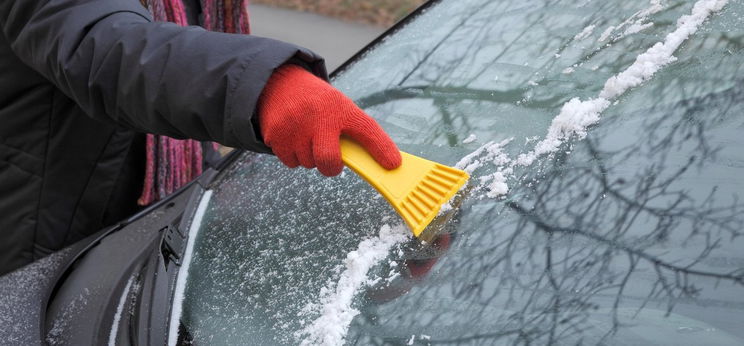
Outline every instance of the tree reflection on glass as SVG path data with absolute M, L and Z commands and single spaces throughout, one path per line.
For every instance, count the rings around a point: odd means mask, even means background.
M 501 199 L 486 198 L 478 179 L 498 171 L 498 165 L 484 163 L 473 175 L 463 203 L 433 247 L 391 254 L 393 261 L 372 270 L 377 283 L 353 303 L 360 311 L 346 339 L 352 345 L 427 344 L 658 344 L 723 345 L 744 343 L 744 239 L 744 207 L 738 197 L 744 193 L 743 115 L 742 48 L 741 4 L 733 3 L 675 52 L 679 60 L 618 99 L 585 138 L 566 143 L 552 156 L 539 158 L 531 167 L 520 167 L 509 178 L 510 192 Z M 486 142 L 514 139 L 504 150 L 512 157 L 530 150 L 568 99 L 596 97 L 607 79 L 630 65 L 636 57 L 675 27 L 677 18 L 690 11 L 693 1 L 670 1 L 650 18 L 655 25 L 633 36 L 614 29 L 603 42 L 598 36 L 649 6 L 648 0 L 610 1 L 440 1 L 335 77 L 334 83 L 377 118 L 404 150 L 451 165 Z M 184 322 L 198 341 L 232 344 L 247 340 L 273 344 L 297 344 L 293 334 L 315 316 L 306 314 L 305 304 L 319 301 L 318 292 L 340 276 L 336 268 L 364 237 L 375 235 L 381 224 L 398 222 L 387 203 L 352 173 L 328 180 L 304 171 L 282 169 L 277 161 L 259 157 L 237 163 L 219 182 L 197 244 L 186 297 Z M 590 25 L 598 26 L 586 40 L 574 37 Z M 472 134 L 478 135 L 474 143 L 461 143 Z
M 637 343 L 742 344 L 744 335 L 735 321 L 744 320 L 744 271 L 743 242 L 744 206 L 741 202 L 744 157 L 741 153 L 744 106 L 740 75 L 743 42 L 740 25 L 733 18 L 741 6 L 734 5 L 712 29 L 692 38 L 677 54 L 680 61 L 666 68 L 651 81 L 622 97 L 584 140 L 567 144 L 557 153 L 515 173 L 510 184 L 512 189 L 502 201 L 483 198 L 478 191 L 465 202 L 456 228 L 460 236 L 427 280 L 394 301 L 381 303 L 371 299 L 352 329 L 351 344 L 407 343 L 412 338 L 426 344 L 616 344 Z M 693 2 L 674 2 L 658 14 L 653 30 L 639 36 L 611 35 L 605 45 L 593 40 L 581 45 L 572 37 L 589 23 L 613 23 L 606 13 L 625 13 L 618 3 L 604 2 L 578 8 L 553 2 L 530 3 L 528 10 L 514 3 L 485 1 L 476 6 L 478 11 L 456 10 L 432 39 L 421 41 L 386 73 L 389 77 L 353 91 L 360 105 L 383 120 L 383 125 L 406 143 L 464 147 L 460 141 L 471 133 L 490 139 L 517 138 L 507 151 L 513 154 L 525 151 L 524 139 L 543 134 L 551 116 L 571 97 L 595 98 L 607 78 L 630 65 L 636 56 L 672 29 L 681 13 L 688 13 Z M 351 80 L 364 79 L 364 64 L 378 65 L 405 37 L 388 41 L 337 82 L 343 87 Z M 425 119 L 416 135 L 403 118 Z M 486 166 L 475 172 L 474 180 L 497 169 Z M 576 66 L 573 74 L 561 73 L 566 66 Z M 551 26 L 563 19 L 562 31 Z M 426 31 L 426 24 L 409 31 Z M 649 4 L 639 0 L 636 10 Z M 574 24 L 579 30 L 564 30 Z
M 728 128 L 744 126 L 741 88 L 732 89 L 725 92 L 639 112 L 652 115 L 640 120 L 613 118 L 557 156 L 523 172 L 518 186 L 502 204 L 477 199 L 464 209 L 459 228 L 467 238 L 440 261 L 445 263 L 427 283 L 391 304 L 369 307 L 356 326 L 360 343 L 407 338 L 410 334 L 369 337 L 396 324 L 398 329 L 432 335 L 431 344 L 477 343 L 490 344 L 496 341 L 520 344 L 611 343 L 632 340 L 611 338 L 645 309 L 672 314 L 677 304 L 733 309 L 735 316 L 744 317 L 744 259 L 741 255 L 744 207 L 739 200 L 741 166 L 733 167 L 721 157 L 734 153 L 741 159 L 737 149 L 713 143 L 742 143 L 736 134 L 726 134 Z M 700 321 L 706 321 L 711 313 L 700 308 Z M 615 141 L 632 135 L 637 141 Z M 412 307 L 424 307 L 423 311 L 411 312 Z M 668 337 L 661 329 L 655 337 Z M 707 323 L 714 324 L 718 318 L 712 317 Z M 474 211 L 487 204 L 487 210 Z

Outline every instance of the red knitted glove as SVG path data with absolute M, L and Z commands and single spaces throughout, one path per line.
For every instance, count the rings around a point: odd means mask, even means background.
M 380 165 L 388 169 L 393 169 L 401 165 L 401 155 L 396 145 L 375 121 L 354 104 L 352 100 L 329 84 L 298 66 L 289 64 L 282 66 L 273 73 L 259 98 L 258 107 L 258 119 L 264 142 L 284 164 L 292 168 L 302 165 L 307 168 L 317 168 L 323 175 L 332 176 L 339 174 L 344 166 L 341 160 L 339 139 L 342 134 L 364 146 Z

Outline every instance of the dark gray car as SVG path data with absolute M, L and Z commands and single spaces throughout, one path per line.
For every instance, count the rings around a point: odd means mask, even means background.
M 350 171 L 330 180 L 308 170 L 286 170 L 274 157 L 238 151 L 177 196 L 91 241 L 0 279 L 0 329 L 22 344 L 43 336 L 47 342 L 65 344 L 178 344 L 223 345 L 245 344 L 450 345 L 543 344 L 744 345 L 744 204 L 738 199 L 744 192 L 744 86 L 740 72 L 744 55 L 744 6 L 733 1 L 707 15 L 674 52 L 675 59 L 659 66 L 649 78 L 611 98 L 597 114 L 598 118 L 562 137 L 551 151 L 540 151 L 566 103 L 593 100 L 606 93 L 606 82 L 635 64 L 638 57 L 691 22 L 696 1 L 534 1 L 432 0 L 336 71 L 332 81 L 381 123 L 403 150 L 470 171 L 473 178 L 454 206 L 438 220 L 436 236 L 424 243 L 405 237 L 400 220 L 382 198 Z M 696 6 L 716 6 L 716 2 L 702 0 Z

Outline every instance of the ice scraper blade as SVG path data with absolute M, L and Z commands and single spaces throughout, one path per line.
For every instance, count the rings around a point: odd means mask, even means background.
M 379 165 L 361 145 L 347 138 L 341 138 L 341 153 L 343 162 L 377 190 L 393 207 L 404 220 L 417 238 L 426 227 L 437 215 L 443 204 L 447 203 L 467 181 L 469 177 L 466 172 L 415 156 L 401 151 L 402 161 L 401 166 L 392 170 L 388 170 Z

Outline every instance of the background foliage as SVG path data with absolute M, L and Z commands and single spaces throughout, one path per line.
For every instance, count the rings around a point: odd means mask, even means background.
M 269 5 L 316 13 L 323 15 L 334 17 L 350 21 L 362 22 L 382 26 L 389 26 L 406 15 L 426 1 L 424 0 L 253 0 L 254 3 Z

